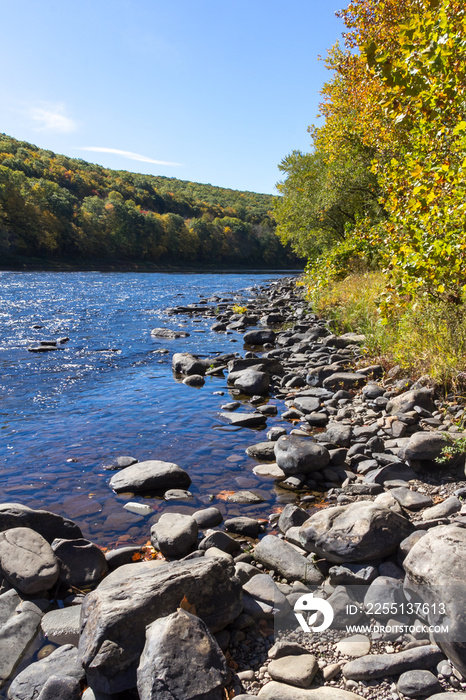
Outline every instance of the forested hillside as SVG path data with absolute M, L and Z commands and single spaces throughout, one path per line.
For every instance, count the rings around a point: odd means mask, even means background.
M 365 326 L 374 352 L 384 353 L 404 365 L 413 365 L 442 379 L 466 378 L 466 296 L 466 8 L 462 0 L 352 0 L 340 14 L 346 24 L 343 45 L 336 44 L 328 53 L 327 65 L 332 75 L 322 91 L 321 114 L 326 120 L 319 128 L 309 127 L 312 141 L 310 153 L 294 152 L 280 163 L 286 179 L 278 186 L 284 196 L 276 200 L 275 210 L 280 238 L 308 257 L 308 292 L 323 312 L 333 310 L 340 323 L 351 317 Z
M 107 169 L 98 165 L 56 154 L 2 134 L 0 138 L 0 254 L 3 264 L 14 264 L 32 258 L 46 261 L 65 262 L 72 265 L 112 262 L 122 264 L 129 262 L 163 265 L 235 265 L 283 267 L 299 266 L 299 260 L 289 247 L 283 247 L 275 233 L 275 223 L 272 213 L 274 196 L 232 190 L 168 178 Z

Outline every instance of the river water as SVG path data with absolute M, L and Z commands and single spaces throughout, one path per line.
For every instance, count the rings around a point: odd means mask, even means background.
M 241 334 L 217 334 L 210 330 L 212 319 L 166 315 L 166 307 L 197 303 L 200 296 L 234 300 L 240 303 L 251 296 L 253 287 L 283 276 L 279 274 L 181 274 L 75 272 L 0 272 L 0 502 L 14 502 L 53 511 L 76 520 L 88 538 L 104 547 L 148 541 L 151 522 L 157 513 L 173 510 L 188 512 L 213 504 L 225 513 L 267 517 L 278 495 L 269 479 L 261 481 L 251 473 L 256 463 L 243 452 L 247 446 L 265 439 L 265 431 L 233 430 L 219 420 L 220 405 L 231 400 L 225 379 L 210 377 L 201 389 L 190 388 L 175 380 L 170 366 L 173 352 L 187 351 L 206 356 L 226 352 L 244 352 Z M 141 460 L 158 459 L 177 463 L 191 475 L 194 499 L 189 502 L 167 502 L 162 499 L 113 494 L 107 483 L 114 472 L 102 470 L 103 463 L 119 455 L 129 455 Z M 226 504 L 224 493 L 250 487 L 265 498 L 265 503 L 253 506 Z M 185 329 L 191 336 L 171 341 L 150 337 L 151 328 L 162 326 Z M 66 336 L 71 339 L 56 352 L 32 354 L 26 349 L 42 340 L 54 340 Z M 143 517 L 124 510 L 123 505 L 129 500 L 149 504 L 154 512 Z M 280 419 L 268 419 L 268 428 Z

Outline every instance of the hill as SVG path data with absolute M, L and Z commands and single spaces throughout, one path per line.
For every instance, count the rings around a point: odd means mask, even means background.
M 46 263 L 64 263 L 72 265 L 111 263 L 189 266 L 253 266 L 290 267 L 299 265 L 299 259 L 289 248 L 283 247 L 275 234 L 275 222 L 271 212 L 275 198 L 271 195 L 244 192 L 164 177 L 108 169 L 81 159 L 73 159 L 0 133 L 0 255 L 5 265 L 21 264 L 28 259 L 37 259 Z

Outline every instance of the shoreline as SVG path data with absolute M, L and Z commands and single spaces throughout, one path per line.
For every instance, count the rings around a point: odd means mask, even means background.
M 83 664 L 88 682 L 96 691 L 127 693 L 127 697 L 137 697 L 131 689 L 136 668 L 124 659 L 135 640 L 118 637 L 106 609 L 111 600 L 126 591 L 119 624 L 134 619 L 132 633 L 150 654 L 150 635 L 145 639 L 146 624 L 169 619 L 174 628 L 163 631 L 167 653 L 180 617 L 209 643 L 220 670 L 213 680 L 202 656 L 190 658 L 211 678 L 212 692 L 226 688 L 267 698 L 336 698 L 346 699 L 399 697 L 399 663 L 408 674 L 432 669 L 438 692 L 466 690 L 464 680 L 438 648 L 408 633 L 385 639 L 367 637 L 335 647 L 348 632 L 331 628 L 325 636 L 301 633 L 292 608 L 305 593 L 319 591 L 342 616 L 347 605 L 361 606 L 370 592 L 372 604 L 388 599 L 396 607 L 401 605 L 402 580 L 413 589 L 425 574 L 418 568 L 439 541 L 443 550 L 454 540 L 447 580 L 463 569 L 461 554 L 466 552 L 461 498 L 466 495 L 463 455 L 455 455 L 442 466 L 435 460 L 450 443 L 445 435 L 457 436 L 456 426 L 429 389 L 411 384 L 410 378 L 384 376 L 381 366 L 363 367 L 362 338 L 351 334 L 335 336 L 298 295 L 293 278 L 263 286 L 244 314 L 234 314 L 230 306 L 220 313 L 201 305 L 171 313 L 208 314 L 221 334 L 227 327 L 244 334 L 245 359 L 220 357 L 216 365 L 184 352 L 173 355 L 173 367 L 187 385 L 202 386 L 205 374 L 228 372 L 231 400 L 223 420 L 233 426 L 266 425 L 269 395 L 279 399 L 283 429 L 272 428 L 266 442 L 251 445 L 248 454 L 258 461 L 253 473 L 284 485 L 289 497 L 281 513 L 271 513 L 268 523 L 243 516 L 224 519 L 215 507 L 202 508 L 197 517 L 173 513 L 161 517 L 151 528 L 151 546 L 122 548 L 105 556 L 90 541 L 81 560 L 72 544 L 80 535 L 71 523 L 55 515 L 53 528 L 45 516 L 0 511 L 0 531 L 23 526 L 44 538 L 59 537 L 48 565 L 58 567 L 62 588 L 72 584 L 76 593 L 61 609 L 74 616 L 74 626 L 68 637 L 75 644 L 82 626 L 79 653 L 60 646 L 59 663 L 63 677 L 65 651 L 80 668 L 79 683 L 83 684 Z M 112 479 L 114 491 L 143 491 L 154 486 L 181 491 L 189 489 L 190 478 L 185 471 L 138 462 L 132 465 L 120 464 Z M 254 487 L 227 495 L 228 502 L 246 506 L 254 500 Z M 121 655 L 96 658 L 100 643 L 118 639 Z M 164 570 L 185 589 L 185 605 L 169 583 L 162 582 Z M 457 657 L 446 646 L 443 651 L 464 671 L 462 652 L 453 644 Z M 139 693 L 146 697 L 148 680 L 143 670 L 138 671 Z M 376 672 L 373 668 L 377 653 L 389 657 Z M 57 640 L 57 625 L 49 620 L 49 641 Z M 329 505 L 336 505 L 343 521 L 329 517 Z M 175 675 L 169 658 L 162 661 L 173 683 Z M 93 571 L 85 582 L 79 580 L 84 564 Z M 8 595 L 13 574 L 23 587 L 24 575 L 9 572 Z M 82 604 L 81 624 L 76 621 L 76 604 Z M 320 494 L 327 500 L 324 509 L 315 505 Z M 83 597 L 78 589 L 90 587 L 96 591 Z M 434 561 L 429 575 L 442 577 Z M 40 669 L 32 665 L 24 671 L 37 676 Z M 358 599 L 357 586 L 364 586 L 363 602 Z M 445 601 L 451 608 L 456 598 L 450 594 Z M 57 654 L 55 650 L 48 658 L 49 670 Z M 154 558 L 156 550 L 170 561 Z M 436 528 L 448 528 L 447 539 Z M 282 623 L 291 616 L 293 629 Z M 160 608 L 161 597 L 172 602 Z M 426 536 L 431 549 L 422 548 Z M 198 629 L 202 618 L 208 628 Z M 86 690 L 85 700 L 95 696 Z

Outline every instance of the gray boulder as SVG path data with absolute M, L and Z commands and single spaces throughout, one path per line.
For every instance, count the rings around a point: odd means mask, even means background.
M 46 591 L 53 587 L 58 579 L 59 571 L 58 564 L 50 545 L 42 536 L 30 528 L 20 527 L 10 529 L 0 533 L 0 572 L 14 588 L 27 595 L 32 595 Z
M 191 485 L 191 480 L 188 474 L 176 464 L 157 460 L 148 460 L 133 465 L 122 470 L 114 475 L 110 480 L 109 485 L 116 492 L 165 491 L 171 488 L 187 488 Z
M 13 503 L 0 504 L 0 532 L 13 528 L 20 527 L 24 527 L 29 528 L 37 532 L 50 543 L 57 537 L 62 538 L 73 539 L 82 537 L 82 533 L 79 527 L 72 521 L 54 513 L 43 510 L 34 510 L 21 504 Z
M 328 450 L 324 447 L 307 438 L 302 438 L 295 435 L 286 435 L 279 438 L 274 444 L 274 451 L 277 465 L 281 468 L 286 475 L 291 475 L 299 473 L 307 474 L 321 469 L 326 467 L 331 459 Z
M 270 330 L 251 330 L 244 334 L 243 339 L 244 343 L 248 345 L 256 345 L 260 346 L 266 343 L 274 343 L 276 335 L 274 331 Z
M 196 520 L 199 529 L 203 529 L 208 528 L 215 527 L 219 525 L 223 522 L 223 515 L 216 507 L 212 506 L 211 507 L 200 510 L 193 513 L 192 517 Z
M 74 540 L 57 539 L 52 542 L 52 549 L 58 561 L 60 569 L 60 573 L 59 577 L 62 582 L 79 588 L 97 584 L 108 571 L 108 565 L 104 554 L 98 546 L 85 539 L 82 538 Z
M 442 651 L 435 645 L 425 645 L 411 649 L 395 653 L 370 655 L 364 656 L 349 662 L 343 667 L 342 672 L 345 678 L 358 681 L 378 679 L 387 676 L 397 675 L 413 669 L 422 670 L 426 670 L 438 664 L 443 658 Z
M 435 431 L 425 432 L 420 431 L 413 434 L 410 438 L 408 443 L 400 454 L 402 458 L 415 461 L 432 461 L 439 457 L 444 447 L 451 444 L 444 433 Z
M 75 678 L 57 675 L 53 675 L 47 679 L 38 697 L 38 700 L 78 700 L 81 696 L 81 683 Z
M 285 534 L 291 527 L 300 527 L 309 517 L 309 513 L 306 511 L 293 504 L 289 503 L 284 508 L 278 520 L 279 531 Z
M 0 686 L 2 686 L 11 675 L 29 645 L 35 636 L 42 616 L 41 610 L 31 602 L 24 602 L 13 588 L 0 595 Z
M 257 538 L 260 531 L 260 523 L 255 519 L 244 516 L 237 516 L 239 517 L 230 518 L 225 521 L 225 530 L 234 534 L 253 538 L 253 539 Z
M 298 580 L 308 583 L 318 585 L 323 579 L 321 572 L 314 566 L 313 562 L 309 560 L 297 551 L 295 547 L 281 539 L 272 535 L 266 535 L 256 546 L 254 552 L 254 556 L 256 560 L 263 564 L 269 569 L 277 571 L 285 578 L 291 581 Z
M 255 369 L 251 368 L 240 373 L 240 374 L 234 383 L 234 387 L 243 393 L 251 396 L 258 395 L 263 395 L 267 393 L 270 385 L 270 375 L 266 372 L 259 371 Z
M 178 559 L 188 554 L 194 547 L 197 542 L 198 536 L 198 526 L 196 520 L 189 515 L 177 513 L 163 513 L 157 523 L 152 526 L 151 531 L 151 541 L 154 547 L 159 550 L 166 557 Z
M 434 693 L 442 690 L 439 680 L 433 673 L 427 670 L 413 670 L 402 673 L 398 680 L 397 685 L 397 690 L 408 698 L 429 697 Z
M 349 425 L 344 425 L 338 422 L 333 422 L 327 426 L 325 434 L 328 441 L 342 448 L 350 446 L 352 437 L 352 427 Z
M 307 414 L 318 412 L 320 407 L 320 400 L 316 397 L 311 397 L 304 396 L 300 397 L 296 397 L 293 402 L 294 406 L 299 409 L 302 413 Z
M 380 507 L 368 501 L 324 509 L 314 514 L 301 526 L 299 533 L 300 541 L 306 550 L 315 553 L 333 563 L 356 562 L 370 561 L 382 557 L 386 557 L 395 551 L 400 541 L 410 534 L 411 526 L 408 520 L 392 510 Z
M 447 517 L 461 510 L 462 505 L 460 499 L 453 495 L 441 502 L 425 510 L 422 515 L 422 520 L 434 520 Z
M 447 525 L 430 529 L 409 551 L 403 562 L 406 574 L 404 586 L 407 597 L 411 594 L 427 604 L 429 611 L 428 620 L 431 625 L 448 625 L 448 633 L 433 632 L 433 637 L 448 657 L 463 675 L 466 675 L 466 649 L 464 644 L 466 625 L 466 597 L 464 583 L 465 575 L 464 563 L 466 559 L 466 530 L 454 525 Z
M 256 412 L 252 413 L 238 412 L 239 413 L 231 412 L 221 412 L 220 417 L 230 424 L 235 426 L 253 428 L 262 427 L 266 425 L 267 418 L 262 413 Z
M 274 450 L 274 443 L 271 441 L 265 441 L 249 446 L 246 450 L 246 454 L 251 457 L 258 460 L 263 460 L 274 461 L 275 457 Z
M 79 645 L 80 658 L 86 673 L 89 685 L 100 692 L 115 693 L 134 687 L 136 683 L 136 670 L 139 658 L 144 646 L 146 626 L 157 619 L 175 612 L 184 597 L 196 608 L 196 613 L 207 625 L 212 632 L 221 630 L 238 616 L 242 608 L 240 583 L 234 578 L 234 565 L 215 557 L 210 558 L 202 557 L 196 559 L 163 563 L 156 560 L 122 566 L 106 577 L 98 587 L 85 598 L 82 608 L 82 632 Z
M 44 685 L 51 676 L 67 677 L 80 681 L 84 679 L 84 672 L 78 660 L 78 651 L 73 645 L 65 645 L 59 647 L 48 656 L 26 667 L 13 681 L 8 691 L 8 697 L 12 700 L 36 700 L 39 696 Z
M 176 697 L 188 700 L 220 700 L 224 697 L 223 688 L 227 680 L 228 670 L 225 657 L 206 625 L 200 618 L 181 609 L 165 617 L 156 620 L 148 626 L 146 633 L 146 641 L 137 672 L 137 684 L 140 700 L 171 700 Z
M 411 390 L 398 395 L 391 399 L 389 401 L 386 406 L 386 411 L 391 414 L 400 413 L 406 413 L 413 410 L 416 405 L 430 412 L 435 411 L 435 406 L 433 402 L 433 394 L 432 389 L 422 388 L 424 389 Z
M 191 353 L 186 352 L 184 353 L 174 353 L 172 360 L 172 369 L 176 374 L 189 375 L 204 375 L 208 367 L 206 362 L 191 354 Z
M 368 378 L 365 375 L 351 372 L 336 372 L 323 380 L 322 384 L 324 388 L 332 391 L 357 389 L 366 384 Z

